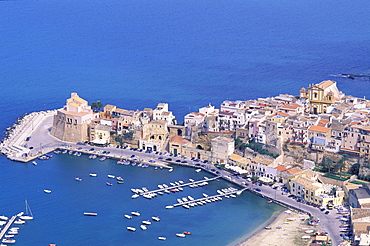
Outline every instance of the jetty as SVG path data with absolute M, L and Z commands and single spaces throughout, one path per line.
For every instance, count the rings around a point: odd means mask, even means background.
M 4 236 L 10 227 L 14 222 L 17 217 L 17 215 L 15 215 L 11 217 L 8 221 L 4 228 L 1 230 L 0 235 L 0 240 L 3 239 Z
M 355 74 L 351 74 L 343 73 L 341 75 L 350 79 L 355 79 L 356 77 L 359 78 L 366 78 L 370 79 L 370 75 Z
M 205 177 L 205 179 L 196 181 L 191 181 L 187 183 L 180 183 L 173 185 L 166 187 L 161 188 L 154 190 L 148 191 L 150 190 L 145 190 L 141 192 L 139 191 L 134 193 L 138 193 L 136 194 L 139 195 L 146 197 L 148 195 L 153 194 L 159 192 L 167 191 L 171 191 L 173 189 L 177 189 L 180 187 L 192 186 L 197 187 L 203 183 L 213 181 L 221 177 L 222 176 L 215 176 L 217 177 L 209 178 Z M 135 190 L 140 190 L 141 189 L 137 189 Z M 132 189 L 134 190 L 136 189 Z
M 237 190 L 237 189 L 232 191 L 226 192 L 222 192 L 223 194 L 220 193 L 215 195 L 209 196 L 204 197 L 192 200 L 184 201 L 183 201 L 180 203 L 173 204 L 172 206 L 175 207 L 194 204 L 198 206 L 198 202 L 205 204 L 204 202 L 210 203 L 208 202 L 215 199 L 219 200 L 217 199 L 220 197 L 226 197 L 232 195 L 239 195 L 244 191 L 248 189 L 249 188 L 242 188 L 244 189 Z

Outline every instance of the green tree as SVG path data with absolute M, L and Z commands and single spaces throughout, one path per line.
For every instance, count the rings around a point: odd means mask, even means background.
M 332 159 L 331 158 L 327 158 L 323 160 L 321 164 L 324 170 L 328 172 L 330 175 L 331 170 L 333 167 L 334 163 Z
M 359 175 L 360 164 L 358 163 L 356 163 L 352 165 L 349 170 L 348 173 L 355 175 Z
M 92 102 L 90 106 L 91 106 L 92 110 L 96 112 L 96 111 L 100 111 L 103 107 L 103 105 L 101 101 L 95 101 L 97 102 Z
M 130 132 L 127 132 L 123 134 L 123 138 L 126 139 L 132 140 L 133 138 L 134 132 L 132 131 L 128 131 Z
M 339 169 L 340 173 L 340 179 L 342 175 L 342 169 L 346 167 L 346 162 L 348 158 L 348 155 L 347 154 L 343 154 L 341 159 L 340 159 L 336 165 L 336 168 Z

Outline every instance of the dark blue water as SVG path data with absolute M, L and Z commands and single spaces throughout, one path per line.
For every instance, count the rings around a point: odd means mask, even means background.
M 214 177 L 204 172 L 196 173 L 193 168 L 175 167 L 173 172 L 159 169 L 116 165 L 116 161 L 108 160 L 103 162 L 88 159 L 86 155 L 79 157 L 60 154 L 47 161 L 38 161 L 37 167 L 31 164 L 15 163 L 5 160 L 1 161 L 0 167 L 1 191 L 0 199 L 1 203 L 0 213 L 10 216 L 25 210 L 25 199 L 27 199 L 35 219 L 22 226 L 19 234 L 16 238 L 19 245 L 46 245 L 51 242 L 60 245 L 192 245 L 226 245 L 238 242 L 242 237 L 251 233 L 281 208 L 276 205 L 266 203 L 266 200 L 247 192 L 236 198 L 224 199 L 219 202 L 193 208 L 187 210 L 181 207 L 166 210 L 165 206 L 177 203 L 175 199 L 190 195 L 196 198 L 201 198 L 203 192 L 212 195 L 217 194 L 215 190 L 233 186 L 225 181 L 213 181 L 201 188 L 184 188 L 183 192 L 168 194 L 149 200 L 142 197 L 135 199 L 131 198 L 132 193 L 130 189 L 145 187 L 152 190 L 157 189 L 157 185 L 181 180 L 186 181 L 190 178 L 197 180 Z M 161 221 L 152 223 L 145 232 L 139 228 L 142 220 L 151 220 L 151 216 L 159 216 Z M 112 174 L 125 178 L 124 184 L 118 184 L 106 176 Z M 122 216 L 132 211 L 139 211 L 142 215 L 128 220 Z M 176 237 L 174 234 L 189 230 L 193 234 L 184 239 Z M 90 217 L 82 215 L 85 211 L 98 213 L 98 217 Z M 127 225 L 138 228 L 137 232 L 130 232 L 126 230 Z M 158 236 L 164 236 L 168 238 L 165 242 L 157 240 Z M 80 183 L 74 180 L 77 175 L 83 179 Z M 52 190 L 51 194 L 43 193 L 44 188 Z M 88 177 L 91 172 L 97 173 L 98 177 Z M 113 186 L 106 186 L 107 181 L 113 182 Z
M 114 104 L 121 108 L 132 109 L 154 108 L 158 102 L 167 102 L 180 123 L 185 114 L 211 103 L 218 108 L 223 99 L 244 100 L 277 95 L 281 93 L 298 94 L 299 88 L 328 79 L 337 80 L 339 89 L 345 93 L 360 97 L 370 97 L 369 81 L 360 79 L 350 80 L 328 75 L 344 73 L 370 74 L 369 42 L 370 38 L 370 2 L 366 0 L 291 1 L 243 0 L 227 1 L 149 1 L 87 0 L 74 1 L 39 0 L 35 1 L 0 1 L 0 84 L 2 98 L 0 129 L 1 133 L 24 113 L 62 107 L 72 91 L 90 102 L 100 100 L 105 104 Z M 87 244 L 117 245 L 120 241 L 134 245 L 158 230 L 172 234 L 179 229 L 187 226 L 201 233 L 188 238 L 183 243 L 205 243 L 201 235 L 211 236 L 222 245 L 242 236 L 269 216 L 255 220 L 250 217 L 256 206 L 249 203 L 255 200 L 245 194 L 240 198 L 206 206 L 189 211 L 166 211 L 160 210 L 170 197 L 152 201 L 128 200 L 127 186 L 154 185 L 159 177 L 165 183 L 175 176 L 162 177 L 148 170 L 124 169 L 137 179 L 122 186 L 107 187 L 96 181 L 89 179 L 77 185 L 71 177 L 80 173 L 86 175 L 94 165 L 103 173 L 116 166 L 84 163 L 80 157 L 78 164 L 60 157 L 37 167 L 12 162 L 0 157 L 0 212 L 8 215 L 22 210 L 24 199 L 28 198 L 38 217 L 19 236 L 19 245 L 36 245 L 56 240 L 64 245 L 81 245 L 81 240 Z M 144 233 L 128 234 L 124 229 L 126 221 L 122 221 L 122 214 L 137 206 L 149 212 L 151 207 L 167 219 Z M 98 218 L 80 217 L 86 209 L 99 210 Z M 48 197 L 41 191 L 48 188 L 54 191 Z M 183 170 L 178 176 L 183 179 L 188 178 Z M 222 225 L 233 229 L 225 233 Z M 162 242 L 171 245 L 184 241 Z M 246 221 L 254 221 L 253 225 L 245 225 Z M 239 222 L 235 227 L 234 215 Z M 223 241 L 216 235 L 222 235 Z

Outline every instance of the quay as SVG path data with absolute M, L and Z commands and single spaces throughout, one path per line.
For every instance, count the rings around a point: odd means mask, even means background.
M 4 236 L 10 227 L 14 222 L 17 217 L 17 215 L 15 215 L 11 217 L 8 221 L 4 228 L 1 230 L 0 235 L 0 240 L 2 240 Z
M 244 188 L 240 190 L 238 190 L 227 192 L 223 194 L 219 194 L 211 196 L 204 197 L 192 200 L 184 201 L 182 203 L 178 203 L 171 205 L 174 207 L 185 205 L 192 204 L 190 203 L 195 203 L 205 201 L 211 199 L 220 197 L 224 197 L 233 194 L 239 195 L 244 191 L 248 189 L 249 188 Z
M 150 191 L 145 191 L 140 193 L 139 195 L 143 195 L 142 196 L 153 193 L 160 192 L 167 190 L 175 189 L 176 188 L 181 187 L 185 187 L 191 185 L 197 185 L 201 183 L 206 182 L 212 181 L 217 179 L 221 177 L 219 176 L 218 176 L 211 178 L 207 178 L 205 179 L 192 182 L 180 184 L 173 186 L 165 187 L 163 188 Z

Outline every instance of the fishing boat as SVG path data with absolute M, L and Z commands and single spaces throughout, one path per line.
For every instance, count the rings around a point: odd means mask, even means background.
M 117 181 L 124 181 L 124 179 L 122 177 L 118 176 L 116 178 Z
M 53 191 L 45 189 L 44 192 L 48 194 L 49 194 Z
M 100 158 L 99 161 L 103 161 L 106 160 L 107 157 L 104 156 Z
M 140 225 L 140 228 L 143 230 L 147 230 L 147 229 L 146 225 Z
M 32 165 L 37 165 L 37 162 L 35 161 L 31 162 L 34 164 Z
M 84 212 L 84 215 L 87 216 L 97 216 L 97 213 L 93 212 Z
M 183 233 L 176 233 L 176 236 L 179 237 L 185 238 L 187 236 Z
M 106 182 L 106 185 L 110 186 L 114 185 L 112 183 L 108 182 Z
M 189 235 L 193 234 L 191 232 L 185 231 L 184 230 L 183 234 Z
M 110 178 L 114 179 L 116 177 L 113 175 L 107 175 L 108 178 Z
M 171 209 L 175 207 L 171 205 L 170 205 L 169 205 L 164 208 L 169 209 Z
M 142 221 L 142 224 L 146 225 L 150 225 L 152 223 L 148 220 L 144 221 Z
M 128 219 L 132 219 L 132 216 L 125 214 L 124 217 Z
M 166 240 L 166 237 L 158 237 L 159 240 Z
M 97 177 L 97 174 L 95 173 L 90 173 L 90 176 L 93 177 Z
M 159 222 L 160 220 L 160 218 L 155 216 L 154 217 L 153 215 L 152 220 Z
M 140 216 L 140 214 L 137 210 L 136 212 L 134 211 L 132 212 L 131 213 L 131 214 L 136 216 Z
M 136 231 L 136 228 L 132 227 L 127 227 L 127 230 L 132 231 Z
M 123 181 L 117 181 L 117 184 L 123 184 L 125 182 Z
M 20 216 L 19 218 L 23 220 L 32 220 L 34 218 L 31 210 L 28 204 L 28 202 L 29 201 L 25 200 L 26 207 L 26 211 L 24 215 Z
M 2 220 L 8 220 L 9 218 L 7 216 L 1 215 L 0 218 Z
M 201 169 L 196 169 L 195 172 L 199 172 L 203 170 Z
M 75 176 L 75 180 L 78 181 L 82 181 L 82 178 L 76 177 Z

